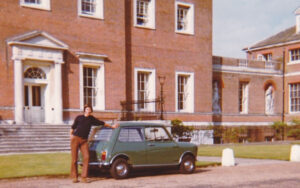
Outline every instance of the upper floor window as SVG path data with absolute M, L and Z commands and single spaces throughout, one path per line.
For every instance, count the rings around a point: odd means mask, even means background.
M 49 10 L 51 9 L 50 6 L 50 0 L 20 0 L 20 5 L 24 7 L 36 8 L 37 9 Z
M 154 29 L 155 27 L 155 0 L 134 0 L 134 24 L 135 26 L 149 28 Z
M 150 101 L 155 99 L 155 72 L 154 70 L 146 69 L 135 69 L 135 83 L 136 87 L 135 92 L 135 100 L 137 100 L 137 104 L 135 109 L 139 111 L 155 111 L 155 104 L 150 102 Z
M 176 25 L 175 31 L 179 33 L 192 34 L 194 34 L 194 5 L 189 3 L 176 2 L 175 5 L 175 27 Z
M 272 61 L 272 53 L 265 53 L 267 54 L 263 54 L 263 57 L 265 61 Z
M 295 63 L 300 62 L 300 49 L 292 49 L 294 50 L 290 50 L 290 62 L 293 63 L 294 62 Z
M 89 17 L 94 18 L 103 19 L 104 17 L 103 11 L 104 13 L 103 6 L 103 0 L 78 0 L 78 14 L 81 16 Z
M 247 82 L 240 82 L 239 85 L 239 112 L 242 113 L 248 113 L 248 88 L 249 83 Z
M 300 112 L 300 83 L 296 83 L 294 84 L 290 84 L 290 112 Z
M 176 73 L 176 83 L 177 81 L 176 90 L 176 100 L 177 98 L 176 105 L 176 110 L 180 112 L 193 112 L 194 110 L 194 75 L 191 73 Z

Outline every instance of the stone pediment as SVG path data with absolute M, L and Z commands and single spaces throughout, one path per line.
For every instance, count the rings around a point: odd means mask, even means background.
M 49 48 L 56 49 L 68 49 L 68 45 L 59 40 L 47 33 L 42 31 L 33 31 L 28 33 L 27 33 L 13 37 L 7 40 L 7 43 L 10 45 L 19 45 L 35 47 Z

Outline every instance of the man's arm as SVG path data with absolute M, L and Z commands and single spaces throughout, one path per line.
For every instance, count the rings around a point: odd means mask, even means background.
M 70 129 L 70 138 L 74 137 L 73 136 L 74 129 Z

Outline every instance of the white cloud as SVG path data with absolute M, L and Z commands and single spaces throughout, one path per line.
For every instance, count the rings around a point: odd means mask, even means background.
M 295 21 L 294 12 L 300 5 L 300 0 L 228 0 L 213 0 L 213 51 L 214 55 L 233 57 L 240 58 L 245 58 L 245 52 L 242 51 L 243 48 L 251 45 L 294 25 Z

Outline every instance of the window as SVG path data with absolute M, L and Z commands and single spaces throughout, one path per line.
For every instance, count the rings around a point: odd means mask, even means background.
M 80 106 L 82 110 L 84 105 L 88 103 L 92 105 L 95 111 L 96 110 L 105 110 L 105 80 L 104 75 L 105 71 L 104 60 L 107 56 L 98 54 L 94 54 L 82 52 L 76 52 L 79 57 L 79 67 L 80 91 L 79 89 L 80 97 Z
M 193 74 L 185 73 L 176 73 L 176 84 L 177 82 L 176 89 L 176 97 L 177 99 L 176 104 L 176 108 L 178 112 L 193 112 L 194 110 L 194 78 Z
M 300 112 L 300 83 L 296 83 L 294 84 L 290 84 L 290 112 Z
M 37 9 L 50 10 L 50 0 L 20 0 L 20 5 L 24 7 L 36 8 Z
M 143 135 L 142 128 L 123 128 L 120 130 L 119 137 L 119 141 L 124 142 L 142 142 L 143 140 L 144 135 L 143 137 Z
M 248 113 L 248 82 L 240 82 L 239 87 L 239 112 L 242 113 Z
M 145 72 L 138 72 L 138 101 L 139 101 L 138 105 L 138 109 L 145 109 L 147 105 L 148 104 L 144 102 L 147 101 L 149 92 L 148 85 L 149 73 Z
M 135 99 L 138 103 L 136 105 L 135 110 L 140 111 L 150 111 L 154 112 L 155 110 L 155 103 L 150 101 L 155 99 L 155 70 L 149 69 L 142 69 L 136 68 L 135 71 Z
M 294 50 L 290 50 L 290 62 L 296 62 L 296 63 L 300 61 L 300 49 L 292 49 Z
M 134 3 L 134 25 L 138 27 L 143 27 L 148 28 L 155 29 L 155 0 L 135 0 Z
M 104 13 L 103 4 L 103 0 L 78 0 L 78 14 L 81 16 L 95 18 L 99 19 L 103 19 L 104 17 L 103 11 Z
M 194 34 L 194 5 L 189 3 L 176 2 L 175 5 L 175 26 L 176 26 L 175 31 L 179 33 L 192 34 Z
M 84 84 L 83 82 L 84 92 L 84 104 L 89 104 L 93 106 L 93 108 L 96 104 L 96 97 L 97 91 L 96 82 L 97 74 L 97 70 L 96 68 L 84 67 L 83 70 L 83 76 Z
M 265 61 L 271 61 L 272 59 L 272 53 L 266 53 L 268 54 L 263 54 L 263 57 Z
M 35 79 L 46 79 L 46 75 L 43 71 L 42 69 L 35 67 L 30 67 L 32 68 L 28 68 L 24 74 L 24 78 Z
M 171 141 L 171 139 L 164 128 L 162 127 L 146 127 L 145 130 L 145 137 L 147 141 Z

